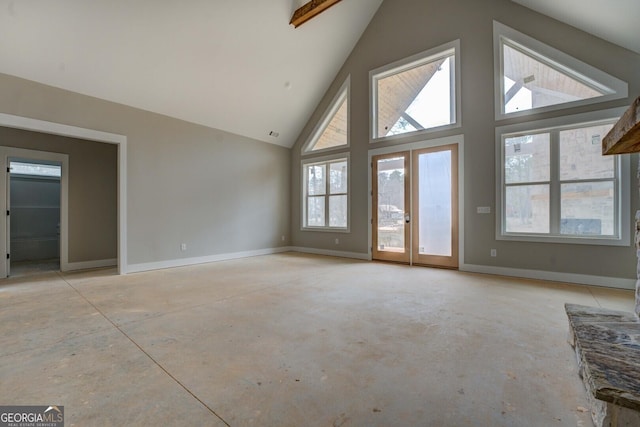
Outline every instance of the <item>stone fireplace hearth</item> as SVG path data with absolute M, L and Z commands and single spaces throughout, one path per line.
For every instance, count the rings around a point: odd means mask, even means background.
M 640 209 L 635 216 L 635 246 L 638 256 L 635 301 L 635 313 L 629 313 L 569 304 L 565 305 L 570 327 L 570 342 L 576 351 L 579 373 L 587 390 L 592 418 L 596 427 L 640 427 L 640 232 Z M 603 140 L 602 149 L 604 155 L 621 154 L 640 152 L 640 98 L 638 98 L 625 113 Z M 640 190 L 640 165 L 639 163 L 638 187 Z

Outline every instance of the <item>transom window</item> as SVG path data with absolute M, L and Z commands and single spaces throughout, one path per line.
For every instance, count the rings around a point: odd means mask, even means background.
M 303 214 L 303 229 L 332 229 L 344 231 L 348 230 L 349 222 L 349 184 L 348 180 L 349 166 L 349 158 L 344 156 L 318 161 L 303 162 L 304 191 Z
M 604 96 L 612 92 L 609 88 L 597 84 L 573 71 L 563 70 L 549 59 L 527 49 L 508 39 L 503 38 L 502 41 L 504 93 L 503 106 L 505 113 L 510 113 Z
M 514 132 L 504 132 L 499 135 L 500 148 L 501 184 L 499 203 L 500 211 L 499 238 L 514 238 L 518 240 L 529 240 L 525 237 L 551 238 L 574 242 L 579 239 L 606 241 L 610 244 L 626 241 L 623 237 L 621 215 L 626 211 L 622 206 L 624 199 L 622 189 L 629 187 L 623 180 L 623 160 L 617 156 L 605 156 L 601 154 L 602 140 L 615 123 L 615 119 L 606 120 Z
M 35 163 L 16 161 L 10 161 L 10 174 L 26 175 L 46 177 L 61 177 L 61 166 L 59 165 Z
M 316 127 L 312 133 L 309 139 L 302 149 L 303 154 L 308 153 L 349 147 L 349 97 L 350 77 L 348 77 L 333 100 Z
M 531 111 L 556 109 L 589 104 L 628 97 L 628 84 L 608 74 L 562 52 L 494 21 L 494 30 L 496 66 L 496 118 L 519 113 L 526 114 Z
M 384 67 L 371 71 L 373 116 L 373 140 L 416 132 L 421 132 L 453 125 L 457 123 L 459 114 L 456 91 L 457 73 L 457 54 L 459 42 L 454 42 Z

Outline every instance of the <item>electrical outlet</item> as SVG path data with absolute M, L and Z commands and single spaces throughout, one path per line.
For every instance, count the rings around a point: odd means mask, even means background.
M 281 238 L 282 241 L 285 241 L 285 235 L 282 235 Z
M 181 251 L 185 251 L 187 250 L 187 246 L 186 243 L 182 243 L 181 246 Z
M 497 257 L 497 250 L 495 249 L 491 249 L 490 253 L 491 257 Z
M 339 240 L 337 237 L 335 240 L 335 244 L 338 245 L 339 244 Z

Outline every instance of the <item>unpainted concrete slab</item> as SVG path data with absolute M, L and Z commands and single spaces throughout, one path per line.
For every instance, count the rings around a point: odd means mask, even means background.
M 451 426 L 589 426 L 588 404 L 571 348 L 566 344 L 567 325 L 563 304 L 633 306 L 633 292 L 597 290 L 597 301 L 590 287 L 296 254 L 282 254 L 191 267 L 120 276 L 102 272 L 57 275 L 48 281 L 0 284 L 0 326 L 13 350 L 0 354 L 0 403 L 64 404 L 70 425 L 152 425 L 161 420 L 163 425 L 301 426 L 386 426 L 390 425 Z M 43 314 L 49 301 L 56 301 L 57 314 Z M 9 309 L 14 303 L 25 311 Z

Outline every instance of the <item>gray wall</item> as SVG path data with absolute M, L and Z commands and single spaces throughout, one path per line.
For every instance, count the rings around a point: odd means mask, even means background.
M 113 145 L 28 131 L 0 127 L 0 145 L 4 146 L 66 154 L 69 156 L 69 195 L 68 214 L 69 222 L 68 239 L 69 247 L 68 262 L 79 262 L 115 259 L 117 255 L 117 147 Z M 2 112 L 10 112 L 3 108 Z
M 430 135 L 434 138 L 464 133 L 465 145 L 465 163 L 464 262 L 470 264 L 627 278 L 635 278 L 635 250 L 631 247 L 616 247 L 495 241 L 495 126 L 628 105 L 640 92 L 640 55 L 611 44 L 506 0 L 385 0 L 303 131 L 292 151 L 292 220 L 293 242 L 295 246 L 344 251 L 366 254 L 368 243 L 368 183 L 367 150 L 391 144 L 369 144 L 369 71 L 384 65 L 457 39 L 461 39 L 462 128 Z M 541 114 L 534 117 L 509 119 L 496 123 L 494 115 L 493 19 L 558 49 L 629 83 L 629 99 Z M 338 234 L 300 231 L 300 149 L 348 74 L 351 74 L 351 234 Z M 492 215 L 479 215 L 475 213 L 476 206 L 492 206 Z M 631 208 L 634 213 L 638 206 L 637 190 L 632 192 Z M 635 178 L 637 157 L 633 155 L 631 176 Z M 490 247 L 498 250 L 498 258 L 490 258 Z M 340 237 L 340 245 L 333 244 L 336 237 Z
M 0 112 L 113 133 L 127 136 L 127 177 L 128 265 L 272 248 L 289 245 L 290 150 L 217 130 L 5 75 L 0 74 Z M 180 243 L 187 243 L 187 251 L 180 251 Z

